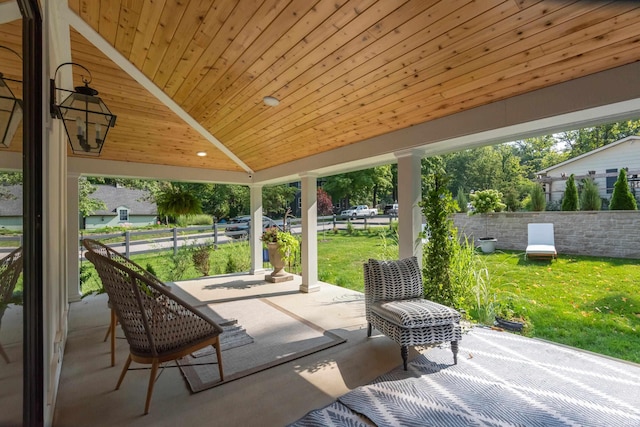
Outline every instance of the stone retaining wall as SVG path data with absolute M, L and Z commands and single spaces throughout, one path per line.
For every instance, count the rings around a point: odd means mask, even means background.
M 558 254 L 572 254 L 640 259 L 640 211 L 607 211 L 553 212 L 529 212 L 499 213 L 480 215 L 454 214 L 454 222 L 461 236 L 466 235 L 470 238 L 485 237 L 485 225 L 488 225 L 488 236 L 497 238 L 496 248 L 525 251 L 527 244 L 527 223 L 554 223 L 555 243 Z

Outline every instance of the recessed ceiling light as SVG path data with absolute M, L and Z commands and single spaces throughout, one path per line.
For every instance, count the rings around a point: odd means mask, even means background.
M 207 153 L 203 151 L 200 151 L 196 153 L 198 155 L 196 156 L 203 157 L 207 155 Z
M 271 96 L 267 96 L 263 98 L 263 100 L 264 104 L 268 106 L 278 106 L 280 102 L 277 98 Z

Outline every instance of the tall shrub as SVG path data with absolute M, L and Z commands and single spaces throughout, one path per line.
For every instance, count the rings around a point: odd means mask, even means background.
M 423 249 L 423 264 L 424 294 L 425 298 L 450 306 L 454 305 L 454 292 L 451 281 L 450 272 L 450 265 L 452 257 L 452 231 L 454 227 L 451 216 L 455 211 L 455 204 L 451 194 L 447 188 L 447 178 L 443 171 L 437 171 L 426 176 L 427 184 L 426 196 L 419 204 L 426 219 L 427 225 L 430 231 L 430 237 L 425 249 Z
M 575 182 L 574 174 L 571 174 L 566 183 L 566 186 L 564 196 L 561 207 L 562 211 L 578 211 L 578 193 L 577 188 Z
M 600 197 L 599 190 L 598 186 L 592 178 L 586 178 L 583 182 L 583 187 L 582 192 L 580 195 L 580 207 L 582 211 L 589 211 L 600 210 L 602 205 L 602 201 Z
M 456 196 L 456 201 L 458 205 L 459 212 L 463 212 L 463 213 L 467 212 L 468 208 L 467 210 L 468 199 L 465 192 L 463 187 L 459 187 Z
M 620 170 L 617 181 L 615 183 L 609 208 L 611 210 L 637 210 L 637 206 L 636 201 L 629 187 L 627 179 L 627 172 L 624 168 Z
M 501 200 L 503 194 L 498 191 L 493 189 L 486 190 L 478 191 L 470 195 L 471 199 L 471 204 L 474 209 L 469 212 L 471 215 L 478 214 L 484 214 L 502 211 L 506 206 Z M 485 236 L 488 236 L 488 216 L 486 216 L 485 227 Z
M 534 183 L 531 188 L 530 196 L 530 200 L 531 210 L 538 212 L 544 211 L 546 206 L 546 198 L 545 193 L 542 187 L 539 183 Z

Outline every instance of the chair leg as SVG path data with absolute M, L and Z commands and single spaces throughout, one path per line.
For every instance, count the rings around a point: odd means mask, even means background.
M 148 414 L 149 410 L 150 403 L 156 378 L 159 363 L 157 359 L 153 359 L 150 376 L 147 395 L 146 399 L 144 415 Z
M 214 345 L 216 352 L 218 362 L 220 379 L 221 382 L 224 381 L 223 367 L 222 360 L 220 345 L 220 340 L 218 336 L 217 341 Z
M 454 364 L 457 364 L 458 343 L 458 342 L 459 341 L 452 341 L 451 344 L 451 349 L 453 353 L 454 360 Z
M 5 360 L 7 364 L 10 363 L 10 358 L 9 360 L 8 356 L 4 350 L 1 344 L 0 345 L 0 354 L 4 360 Z
M 367 333 L 367 337 L 371 337 L 372 333 L 372 325 L 369 321 L 368 326 Z
M 403 361 L 404 370 L 407 371 L 408 353 L 408 348 L 406 345 L 402 345 L 404 346 L 401 346 L 401 354 Z
M 110 329 L 111 333 L 111 340 L 110 344 L 111 350 L 111 367 L 115 366 L 115 341 L 116 337 L 115 337 L 117 321 L 117 318 L 114 310 L 112 308 L 111 313 Z
M 116 386 L 116 390 L 118 390 L 124 378 L 131 363 L 132 359 L 130 353 L 126 361 L 120 376 L 118 382 Z

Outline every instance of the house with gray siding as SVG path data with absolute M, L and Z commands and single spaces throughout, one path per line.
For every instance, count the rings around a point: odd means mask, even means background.
M 22 230 L 22 218 L 23 192 L 22 185 L 9 185 L 5 186 L 0 186 L 0 229 L 18 230 Z
M 96 185 L 96 191 L 90 195 L 90 198 L 103 201 L 106 205 L 106 209 L 97 210 L 91 215 L 84 219 L 84 228 L 89 229 L 93 229 L 111 226 L 111 227 L 120 226 L 138 227 L 155 224 L 158 216 L 157 207 L 148 191 L 109 185 Z
M 547 201 L 553 202 L 562 200 L 566 185 L 566 181 L 572 173 L 577 184 L 584 178 L 592 178 L 599 187 L 601 199 L 610 199 L 620 170 L 626 168 L 630 186 L 635 194 L 640 195 L 640 136 L 630 136 L 537 172 L 537 180 L 543 184 L 547 197 Z
M 108 185 L 96 185 L 97 190 L 88 197 L 103 201 L 107 208 L 98 210 L 88 217 L 80 220 L 81 227 L 88 229 L 121 226 L 139 227 L 154 224 L 157 220 L 157 207 L 148 191 Z M 0 228 L 16 230 L 21 230 L 23 223 L 22 219 L 23 211 L 22 185 L 0 186 Z

